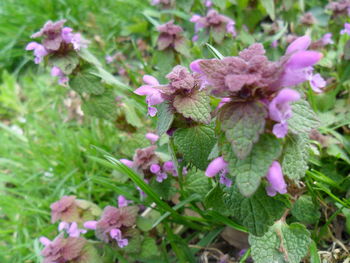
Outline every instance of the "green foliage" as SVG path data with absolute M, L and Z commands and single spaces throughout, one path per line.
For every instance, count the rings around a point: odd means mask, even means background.
M 291 211 L 292 215 L 299 221 L 306 224 L 312 224 L 316 223 L 319 219 L 321 215 L 319 209 L 319 208 L 312 200 L 311 196 L 303 195 L 299 197 L 299 198 L 294 204 Z
M 251 245 L 252 256 L 255 262 L 260 263 L 269 263 L 273 262 L 280 263 L 299 263 L 307 254 L 311 240 L 310 238 L 310 234 L 303 224 L 294 223 L 288 226 L 288 225 L 281 221 L 277 221 L 264 236 L 260 237 L 249 235 L 249 242 Z
M 170 105 L 165 102 L 164 102 L 157 106 L 158 111 L 157 116 L 158 114 L 157 123 L 157 132 L 160 137 L 162 135 L 170 128 L 174 118 L 174 116 L 169 107 L 169 106 Z
M 317 117 L 307 101 L 305 100 L 300 100 L 292 104 L 292 107 L 293 115 L 288 121 L 289 128 L 293 133 L 298 134 L 309 133 L 311 129 L 314 129 L 318 127 L 320 123 Z
M 204 174 L 202 171 L 199 170 L 195 172 L 192 171 L 187 174 L 185 178 L 185 182 L 184 189 L 189 195 L 195 193 L 201 195 L 199 196 L 204 196 L 209 193 L 210 187 L 209 180 Z
M 80 94 L 86 93 L 96 95 L 100 95 L 104 93 L 105 89 L 101 82 L 101 80 L 97 77 L 91 74 L 87 71 L 85 72 L 79 72 L 73 77 L 69 80 L 69 86 L 74 90 Z
M 79 59 L 78 55 L 74 52 L 72 52 L 64 56 L 56 55 L 49 58 L 49 63 L 52 67 L 53 66 L 59 67 L 64 74 L 67 75 L 71 74 L 78 65 L 79 63 Z
M 236 219 L 241 224 L 247 228 L 252 235 L 260 236 L 264 235 L 268 229 L 275 221 L 281 217 L 283 213 L 286 208 L 286 204 L 282 201 L 274 198 L 268 197 L 263 187 L 261 187 L 257 190 L 255 194 L 250 197 L 246 197 L 241 194 L 238 188 L 235 186 L 228 190 L 224 197 L 225 204 L 230 213 L 230 215 Z
M 249 156 L 248 156 L 243 160 L 238 159 L 232 151 L 232 148 L 230 144 L 225 143 L 225 141 L 221 141 L 221 147 L 222 153 L 224 158 L 228 163 L 229 170 L 231 175 L 236 177 L 236 182 L 240 192 L 245 196 L 249 196 L 253 195 L 258 188 L 261 182 L 261 178 L 265 176 L 272 162 L 278 158 L 281 152 L 281 147 L 280 143 L 274 136 L 267 134 L 261 135 L 259 140 L 254 146 Z
M 215 136 L 214 131 L 211 127 L 205 126 L 193 126 L 195 127 L 177 129 L 174 135 L 174 142 L 179 152 L 183 154 L 185 160 L 193 164 L 200 169 L 205 170 L 208 165 L 208 157 L 215 143 Z
M 185 118 L 189 118 L 197 122 L 200 122 L 205 124 L 209 124 L 211 119 L 210 113 L 211 109 L 210 104 L 210 99 L 208 95 L 207 95 L 205 91 L 193 91 L 189 96 L 188 94 L 182 95 L 177 95 L 174 100 L 173 105 L 178 113 L 182 114 Z
M 100 118 L 109 120 L 113 120 L 116 119 L 116 109 L 117 111 L 115 97 L 112 91 L 110 90 L 106 90 L 103 94 L 99 95 L 95 95 L 91 94 L 89 98 L 85 100 L 83 105 L 82 106 L 83 111 L 87 114 Z
M 309 145 L 308 138 L 304 134 L 300 135 L 290 135 L 287 139 L 283 154 L 283 159 L 282 163 L 283 173 L 293 180 L 298 180 L 304 177 L 305 173 L 308 168 L 308 163 L 310 146 Z
M 229 103 L 223 106 L 220 110 L 218 118 L 221 122 L 221 128 L 225 133 L 227 139 L 232 145 L 233 150 L 236 155 L 239 159 L 245 159 L 250 153 L 254 144 L 258 141 L 259 135 L 263 132 L 265 125 L 265 120 L 267 113 L 264 106 L 255 102 L 250 103 Z
M 143 241 L 141 247 L 141 252 L 139 257 L 142 259 L 155 259 L 159 257 L 159 251 L 156 243 L 154 239 L 149 237 L 146 237 Z

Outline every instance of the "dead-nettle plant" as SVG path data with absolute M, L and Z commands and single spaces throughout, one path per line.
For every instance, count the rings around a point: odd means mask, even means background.
M 26 46 L 26 50 L 34 52 L 34 61 L 37 65 L 42 63 L 50 67 L 52 76 L 58 78 L 58 84 L 65 87 L 70 88 L 79 94 L 83 100 L 82 109 L 85 114 L 108 120 L 125 119 L 131 125 L 137 128 L 141 126 L 141 121 L 137 113 L 142 105 L 138 105 L 138 103 L 130 99 L 131 88 L 124 84 L 104 69 L 103 65 L 89 52 L 87 48 L 89 41 L 85 40 L 80 33 L 74 33 L 72 28 L 63 26 L 66 20 L 60 20 L 56 22 L 48 21 L 39 32 L 33 34 L 31 37 L 36 39 L 40 38 L 41 42 L 31 42 Z
M 299 223 L 287 224 L 285 219 L 291 209 L 291 200 L 301 196 L 296 202 L 314 205 L 303 193 L 299 183 L 308 168 L 309 132 L 318 126 L 318 120 L 305 98 L 302 83 L 308 81 L 315 92 L 321 92 L 326 83 L 319 74 L 315 74 L 313 66 L 322 58 L 322 54 L 308 49 L 312 40 L 306 35 L 291 43 L 278 61 L 270 61 L 265 54 L 263 45 L 256 43 L 240 52 L 238 56 L 224 57 L 209 45 L 217 59 L 198 59 L 190 64 L 190 70 L 179 64 L 166 75 L 167 83 L 162 85 L 155 77 L 148 75 L 143 76 L 144 84 L 133 92 L 138 95 L 145 96 L 149 115 L 157 118 L 157 134 L 147 132 L 146 137 L 151 143 L 149 147 L 137 149 L 132 160 L 120 159 L 121 164 L 111 157 L 107 159 L 135 182 L 139 191 L 142 204 L 158 205 L 164 213 L 153 227 L 170 215 L 178 222 L 187 222 L 189 227 L 200 230 L 213 223 L 220 224 L 224 221 L 250 234 L 251 254 L 256 262 L 286 262 L 298 263 L 307 253 L 311 240 L 309 231 Z M 118 207 L 106 206 L 103 211 L 95 204 L 72 196 L 65 196 L 51 205 L 52 223 L 60 222 L 58 228 L 60 234 L 52 241 L 42 236 L 40 240 L 45 247 L 42 252 L 45 262 L 99 262 L 100 254 L 90 240 L 80 237 L 93 229 L 99 246 L 108 246 L 123 254 L 139 256 L 150 247 L 156 247 L 155 240 L 138 230 L 137 215 L 144 207 L 130 204 L 123 196 L 119 196 Z M 58 77 L 59 84 L 72 88 L 82 97 L 85 113 L 114 121 L 119 114 L 125 114 L 126 120 L 136 127 L 142 124 L 133 105 L 127 97 L 131 94 L 130 88 L 104 70 L 101 63 L 86 50 L 87 42 L 70 28 L 64 26 L 65 20 L 54 22 L 49 21 L 33 38 L 42 37 L 41 43 L 30 42 L 25 49 L 34 51 L 35 63 L 43 62 L 51 67 L 51 74 Z M 185 41 L 181 28 L 170 22 L 159 27 L 158 49 L 170 49 L 183 53 Z M 194 17 L 198 34 L 202 30 L 218 30 L 235 35 L 234 22 L 226 17 L 210 11 L 206 17 Z M 199 225 L 191 221 L 191 217 L 183 217 L 162 200 L 171 200 L 176 193 L 180 193 L 180 200 L 188 198 L 192 208 L 203 217 Z M 116 106 L 116 95 L 123 96 L 123 105 Z M 193 200 L 204 198 L 199 207 Z M 293 206 L 292 213 L 298 209 Z
M 290 207 L 289 190 L 303 192 L 298 187 L 298 181 L 304 176 L 307 169 L 309 146 L 309 132 L 318 125 L 318 120 L 305 98 L 302 83 L 308 81 L 315 92 L 320 92 L 325 83 L 321 76 L 313 73 L 313 66 L 322 58 L 322 54 L 308 49 L 311 43 L 310 37 L 304 36 L 297 39 L 288 46 L 284 55 L 277 61 L 271 61 L 266 57 L 263 45 L 257 42 L 233 57 L 223 57 L 218 51 L 214 50 L 218 57 L 214 59 L 199 59 L 190 64 L 191 72 L 179 64 L 166 76 L 168 84 L 160 84 L 154 76 L 147 75 L 143 76 L 144 85 L 135 90 L 136 94 L 145 96 L 150 117 L 157 116 L 157 128 L 159 137 L 165 134 L 169 135 L 169 144 L 177 159 L 181 159 L 188 165 L 204 171 L 206 176 L 212 179 L 212 189 L 205 197 L 207 208 L 211 208 L 233 218 L 249 230 L 253 258 L 258 262 L 281 262 L 285 259 L 297 263 L 306 255 L 311 241 L 309 232 L 304 226 L 296 223 L 287 226 L 285 219 Z M 222 99 L 212 111 L 211 101 L 215 102 L 215 98 Z M 127 165 L 135 167 L 136 158 Z M 196 17 L 197 23 L 205 19 Z

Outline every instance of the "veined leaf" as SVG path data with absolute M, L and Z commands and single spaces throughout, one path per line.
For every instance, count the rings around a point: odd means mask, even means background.
M 249 242 L 251 245 L 251 253 L 255 263 L 261 263 L 301 263 L 302 258 L 306 256 L 311 242 L 310 234 L 306 227 L 297 223 L 293 223 L 289 226 L 281 221 L 277 221 L 264 236 L 260 237 L 249 235 Z

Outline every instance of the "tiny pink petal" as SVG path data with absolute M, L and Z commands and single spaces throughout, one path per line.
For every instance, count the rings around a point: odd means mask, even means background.
M 223 158 L 224 157 L 218 157 L 212 161 L 211 162 L 208 166 L 206 170 L 205 175 L 209 177 L 213 177 L 221 171 L 227 168 L 227 164 L 228 165 Z

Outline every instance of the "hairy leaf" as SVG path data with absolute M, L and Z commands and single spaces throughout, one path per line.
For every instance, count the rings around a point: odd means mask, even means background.
M 84 101 L 82 108 L 85 113 L 99 118 L 110 120 L 114 120 L 116 117 L 116 104 L 114 95 L 112 91 L 108 90 L 105 90 L 107 91 L 100 95 L 90 95 L 89 99 Z
M 251 245 L 251 252 L 254 262 L 259 263 L 300 263 L 303 257 L 307 255 L 311 240 L 309 231 L 303 225 L 296 223 L 291 224 L 290 226 L 280 221 L 279 221 L 274 224 L 264 236 L 260 237 L 249 235 L 249 242 Z
M 267 115 L 267 111 L 263 105 L 255 102 L 250 103 L 229 103 L 224 105 L 220 110 L 218 118 L 222 123 L 221 128 L 225 133 L 227 139 L 232 145 L 233 150 L 239 159 L 243 159 L 247 157 L 251 151 L 254 143 L 258 141 L 259 135 L 263 132 L 265 125 L 265 119 Z
M 99 95 L 103 93 L 105 89 L 101 82 L 99 78 L 94 75 L 90 74 L 91 73 L 84 71 L 86 72 L 80 72 L 76 75 L 70 79 L 69 84 L 71 88 L 80 94 L 84 92 L 91 94 L 98 95 Z
M 68 54 L 63 56 L 61 55 L 56 55 L 52 57 L 50 57 L 49 62 L 50 65 L 54 66 L 59 67 L 64 74 L 67 75 L 71 74 L 75 68 L 76 68 L 79 63 L 79 58 L 75 52 L 71 52 Z
M 159 252 L 158 248 L 154 239 L 146 236 L 142 243 L 141 248 L 141 252 L 139 256 L 139 258 L 144 259 L 153 259 L 158 256 L 159 256 Z
M 282 164 L 283 173 L 293 180 L 298 180 L 304 177 L 305 173 L 308 168 L 309 148 L 308 138 L 302 135 L 292 135 L 288 137 L 285 145 Z
M 221 185 L 218 184 L 208 192 L 204 199 L 204 203 L 206 207 L 207 208 L 211 208 L 216 211 L 220 212 L 221 214 L 226 215 L 228 216 L 230 211 L 228 210 L 226 205 L 224 202 L 223 195 L 224 193 L 222 188 Z
M 259 188 L 254 195 L 250 197 L 246 197 L 241 194 L 238 189 L 236 185 L 228 189 L 224 197 L 224 201 L 230 213 L 237 221 L 243 225 L 248 228 L 249 232 L 257 236 L 262 236 L 274 222 L 282 216 L 284 211 L 286 207 L 286 204 L 280 200 L 267 196 L 265 189 L 262 187 Z
M 299 199 L 295 202 L 291 211 L 292 215 L 299 221 L 303 223 L 309 224 L 313 224 L 317 222 L 321 215 L 318 206 L 314 204 L 311 197 L 306 195 L 304 195 L 299 197 Z
M 169 108 L 169 104 L 168 104 L 165 102 L 164 102 L 157 106 L 158 111 L 157 128 L 157 132 L 159 136 L 163 135 L 171 126 L 172 123 L 174 119 L 174 115 Z
M 186 182 L 184 185 L 184 190 L 188 192 L 188 194 L 191 194 L 196 193 L 202 196 L 204 196 L 209 192 L 210 188 L 209 179 L 205 176 L 203 172 L 199 170 L 195 171 L 197 172 L 192 171 L 187 174 L 185 178 Z
M 211 109 L 210 104 L 210 98 L 205 91 L 201 91 L 195 90 L 191 94 L 181 95 L 177 95 L 174 100 L 173 105 L 178 113 L 182 114 L 185 118 L 190 118 L 195 121 L 207 124 L 210 123 L 211 118 L 210 113 Z
M 315 113 L 312 109 L 309 104 L 306 100 L 300 100 L 292 104 L 292 109 L 293 115 L 288 121 L 289 130 L 296 134 L 303 133 L 309 133 L 312 129 L 317 128 L 320 124 L 320 123 Z
M 100 262 L 101 260 L 101 258 L 93 244 L 87 242 L 84 246 L 82 251 L 81 254 L 78 259 L 73 262 L 75 263 L 91 263 Z
M 251 196 L 258 188 L 261 182 L 261 178 L 265 176 L 272 162 L 278 158 L 281 152 L 281 146 L 278 140 L 273 136 L 269 134 L 265 134 L 260 136 L 260 140 L 255 144 L 249 156 L 248 156 L 243 160 L 238 159 L 232 151 L 232 147 L 224 141 L 221 141 L 221 148 L 224 159 L 228 162 L 228 167 L 231 175 L 236 176 L 236 182 L 239 189 L 241 193 L 245 196 Z
M 181 128 L 177 130 L 174 134 L 174 142 L 178 149 L 180 153 L 182 153 L 185 160 L 189 162 L 194 164 L 198 168 L 203 170 L 207 168 L 208 164 L 208 157 L 212 149 L 215 144 L 215 134 L 213 129 L 207 126 L 198 126 L 187 128 Z

